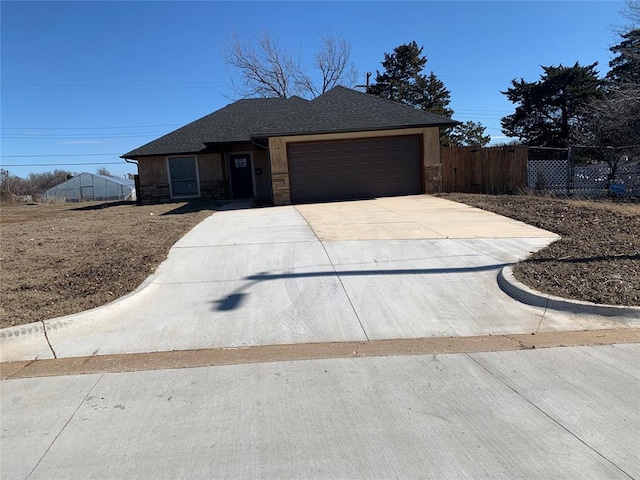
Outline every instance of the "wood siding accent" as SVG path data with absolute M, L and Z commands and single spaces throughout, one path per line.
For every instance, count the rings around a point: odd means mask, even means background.
M 140 188 L 137 194 L 141 203 L 155 203 L 170 200 L 169 184 L 166 160 L 166 156 L 156 156 L 154 157 L 143 157 L 138 160 L 138 168 L 140 183 Z
M 440 153 L 442 168 L 442 192 L 448 192 L 497 194 L 514 193 L 521 189 L 526 188 L 528 147 L 520 145 L 516 146 L 496 147 L 441 147 Z
M 263 149 L 258 149 L 253 152 L 254 169 L 256 169 L 255 180 L 256 194 L 256 198 L 261 199 L 271 199 L 271 183 L 269 163 L 267 150 Z M 260 174 L 256 173 L 260 170 Z
M 167 155 L 138 158 L 138 169 L 140 181 L 139 197 L 143 203 L 153 203 L 171 201 L 167 165 L 167 158 L 174 156 L 193 156 L 197 157 L 200 192 L 200 198 L 222 200 L 228 198 L 229 192 L 225 169 L 226 165 L 222 153 L 218 152 L 208 153 Z M 237 152 L 251 152 L 254 162 L 254 167 L 261 169 L 261 174 L 255 176 L 257 198 L 267 199 L 271 197 L 272 188 L 270 175 L 269 160 L 267 150 L 250 143 L 245 143 L 234 145 L 225 145 L 223 150 L 226 158 L 226 154 Z
M 269 139 L 269 149 L 271 168 L 271 177 L 274 205 L 287 205 L 291 203 L 288 166 L 286 142 L 286 137 L 273 137 Z
M 214 182 L 223 180 L 221 156 L 219 153 L 213 153 L 211 154 L 198 154 L 197 156 L 198 162 L 199 176 L 201 183 L 206 182 Z
M 154 203 L 171 201 L 167 164 L 167 156 L 155 156 L 153 157 L 143 157 L 138 160 L 138 167 L 140 182 L 139 196 L 142 203 Z M 222 174 L 222 166 L 220 153 L 211 154 L 189 154 L 176 156 L 193 156 L 197 158 L 200 192 L 200 198 L 213 199 L 225 199 L 225 184 Z
M 154 157 L 143 157 L 138 160 L 138 170 L 140 177 L 141 187 L 145 187 L 159 185 L 168 185 L 168 174 L 166 164 L 166 156 L 158 156 Z

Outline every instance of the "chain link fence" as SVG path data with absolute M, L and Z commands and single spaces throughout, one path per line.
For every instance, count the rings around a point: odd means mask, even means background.
M 595 198 L 609 196 L 632 197 L 640 197 L 640 156 L 634 150 L 624 149 L 581 147 L 565 148 L 530 147 L 527 165 L 527 186 L 529 190 L 557 195 L 576 197 Z

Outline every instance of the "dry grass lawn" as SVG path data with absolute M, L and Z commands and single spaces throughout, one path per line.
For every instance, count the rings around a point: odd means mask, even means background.
M 25 205 L 2 207 L 0 217 L 2 237 L 0 255 L 1 278 L 0 287 L 0 328 L 23 324 L 78 312 L 107 303 L 131 292 L 165 259 L 171 246 L 193 227 L 216 210 L 216 203 L 178 203 L 144 206 L 127 203 L 96 203 L 49 205 Z M 625 305 L 640 305 L 640 204 L 567 200 L 532 196 L 498 196 L 463 194 L 443 194 L 442 197 L 492 211 L 560 234 L 563 238 L 517 265 L 514 272 L 519 280 L 536 289 L 555 295 L 601 303 Z
M 527 195 L 511 195 L 441 194 L 446 198 L 507 216 L 561 235 L 561 239 L 515 266 L 514 273 L 517 279 L 534 289 L 562 297 L 604 304 L 625 305 L 640 305 L 640 203 L 578 200 L 565 199 Z
M 2 207 L 0 213 L 0 226 L 2 233 L 0 256 L 1 277 L 0 288 L 0 328 L 44 320 L 77 312 L 105 304 L 135 290 L 157 267 L 166 257 L 171 246 L 193 227 L 215 211 L 216 203 L 177 203 L 143 206 L 123 202 L 119 203 L 98 203 L 21 205 Z

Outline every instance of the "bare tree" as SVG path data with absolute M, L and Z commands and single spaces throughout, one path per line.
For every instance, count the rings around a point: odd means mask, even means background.
M 339 84 L 354 85 L 357 74 L 354 65 L 350 61 L 351 48 L 345 39 L 338 39 L 329 34 L 322 38 L 320 49 L 316 55 L 314 68 L 319 71 L 319 77 L 311 75 L 300 59 L 300 54 L 296 54 L 281 47 L 278 38 L 267 31 L 263 31 L 256 36 L 253 43 L 246 43 L 234 32 L 225 54 L 225 60 L 239 75 L 239 80 L 231 79 L 231 84 L 234 91 L 242 97 L 272 97 L 287 98 L 293 95 L 299 95 L 307 97 L 315 97 Z
M 99 175 L 111 177 L 115 177 L 104 167 L 99 167 L 101 168 L 98 168 L 96 173 Z
M 232 87 L 241 97 L 274 97 L 287 98 L 293 94 L 295 75 L 299 69 L 298 62 L 292 54 L 283 50 L 280 46 L 278 39 L 266 31 L 262 31 L 256 36 L 254 45 L 244 42 L 239 38 L 237 32 L 233 32 L 231 41 L 227 47 L 225 58 L 226 63 L 240 72 L 241 84 L 237 85 L 232 76 Z
M 607 92 L 603 99 L 593 101 L 585 107 L 584 123 L 577 126 L 575 139 L 587 147 L 586 152 L 608 164 L 610 168 L 609 185 L 614 180 L 619 166 L 630 160 L 640 158 L 640 87 L 628 84 Z
M 307 71 L 301 69 L 296 77 L 296 82 L 298 87 L 301 92 L 309 94 L 314 97 L 322 94 L 334 87 L 341 84 L 345 86 L 351 87 L 355 85 L 357 81 L 357 71 L 354 64 L 350 62 L 351 52 L 351 45 L 344 39 L 337 38 L 332 34 L 327 34 L 322 37 L 320 49 L 315 57 L 315 63 L 314 67 L 320 72 L 320 80 L 315 83 Z
M 625 4 L 621 12 L 624 17 L 628 19 L 631 23 L 630 29 L 640 27 L 640 0 L 625 0 Z

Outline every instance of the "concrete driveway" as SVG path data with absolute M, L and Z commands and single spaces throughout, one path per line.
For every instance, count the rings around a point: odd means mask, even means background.
M 171 251 L 168 258 L 137 292 L 109 305 L 75 315 L 46 321 L 46 338 L 42 323 L 2 331 L 1 361 L 52 358 L 52 349 L 58 358 L 110 354 L 261 345 L 443 336 L 466 336 L 618 327 L 615 320 L 553 312 L 515 302 L 498 288 L 496 278 L 499 269 L 526 256 L 558 238 L 553 234 L 495 214 L 445 200 L 422 195 L 350 202 L 221 211 L 209 217 L 180 240 Z

